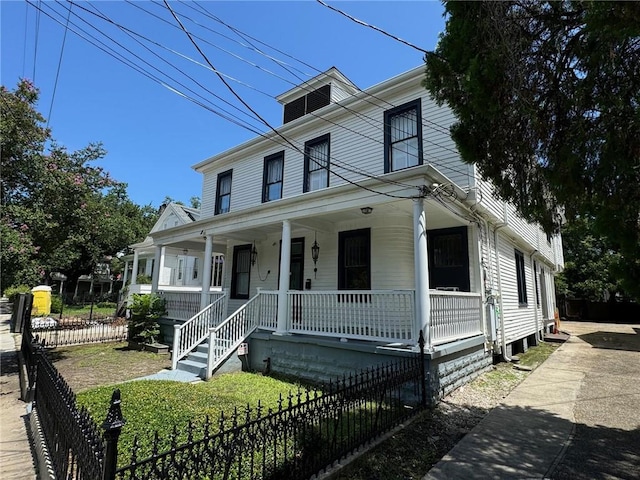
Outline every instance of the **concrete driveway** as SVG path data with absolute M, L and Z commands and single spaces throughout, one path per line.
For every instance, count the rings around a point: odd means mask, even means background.
M 424 480 L 546 479 L 579 480 L 640 479 L 640 324 L 633 325 L 577 322 L 563 322 L 560 329 L 571 334 L 570 338 L 516 388 L 469 433 L 425 476 Z
M 572 368 L 579 369 L 584 375 L 577 396 L 574 408 L 575 428 L 571 439 L 559 463 L 551 475 L 555 479 L 640 479 L 640 324 L 622 324 L 579 322 L 563 322 L 560 329 L 568 332 L 580 342 L 573 341 L 560 353 L 572 356 Z

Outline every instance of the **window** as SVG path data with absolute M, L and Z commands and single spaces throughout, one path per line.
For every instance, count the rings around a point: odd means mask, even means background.
M 317 190 L 328 187 L 329 181 L 330 136 L 327 134 L 305 143 L 304 185 L 303 190 L 305 192 Z
M 178 280 L 182 280 L 183 272 L 183 259 L 179 259 L 178 267 L 177 278 Z
M 370 229 L 361 229 L 359 230 L 348 231 L 339 233 L 339 250 L 338 259 L 339 265 L 338 288 L 342 290 L 371 290 L 370 256 L 371 258 L 370 239 Z
M 282 198 L 283 175 L 284 159 L 284 152 L 281 152 L 265 157 L 264 161 L 263 184 L 263 203 Z
M 453 227 L 455 228 L 438 229 L 428 231 L 429 277 L 430 288 L 451 290 L 470 291 L 470 283 L 467 227 Z
M 533 263 L 534 275 L 535 289 L 536 301 L 536 305 L 540 307 L 540 298 L 538 280 L 539 282 L 538 270 L 537 263 L 535 262 Z M 541 272 L 542 274 L 542 270 L 541 268 Z
M 527 293 L 525 271 L 525 262 L 523 253 L 518 250 L 515 250 L 515 254 L 516 274 L 517 278 L 518 298 L 519 306 L 527 307 Z
M 198 260 L 200 260 L 196 257 L 195 259 L 194 257 L 193 270 L 193 274 L 192 278 L 195 279 L 199 278 L 198 277 Z
M 236 299 L 248 299 L 249 297 L 250 269 L 251 270 L 250 258 L 252 245 L 250 244 L 235 246 L 234 249 L 232 277 L 231 294 L 231 298 Z
M 215 215 L 229 212 L 230 208 L 230 202 L 232 179 L 232 170 L 219 174 L 217 180 Z
M 386 173 L 422 164 L 422 138 L 421 101 L 419 99 L 385 112 L 384 117 L 385 147 L 385 169 Z

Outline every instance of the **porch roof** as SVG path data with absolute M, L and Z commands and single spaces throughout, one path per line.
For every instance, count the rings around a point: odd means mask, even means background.
M 373 218 L 382 215 L 387 216 L 412 215 L 411 197 L 417 197 L 422 189 L 446 185 L 450 194 L 451 209 L 461 209 L 460 200 L 466 198 L 467 194 L 431 165 L 422 165 L 385 175 L 384 182 L 378 179 L 369 179 L 356 185 L 349 184 L 341 185 L 261 204 L 255 207 L 206 218 L 189 224 L 149 234 L 154 243 L 192 249 L 204 248 L 205 234 L 214 234 L 214 248 L 223 248 L 227 240 L 238 240 L 248 242 L 265 239 L 267 235 L 280 232 L 283 220 L 289 220 L 296 226 L 313 230 L 334 231 L 336 223 L 362 218 L 361 208 L 366 206 L 374 208 Z M 460 220 L 436 201 L 429 201 L 427 196 L 426 206 L 429 218 L 443 228 L 460 224 Z

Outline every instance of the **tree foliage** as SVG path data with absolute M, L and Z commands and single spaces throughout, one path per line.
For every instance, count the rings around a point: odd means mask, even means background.
M 61 271 L 73 280 L 80 275 L 92 273 L 96 264 L 104 261 L 105 257 L 113 256 L 148 233 L 157 215 L 153 208 L 136 206 L 127 196 L 126 184 L 116 181 L 101 167 L 94 165 L 106 153 L 100 144 L 91 144 L 81 150 L 70 152 L 53 141 L 50 131 L 42 126 L 44 119 L 36 110 L 38 90 L 24 79 L 13 92 L 0 86 L 2 116 L 0 123 L 2 182 L 2 212 L 0 216 L 0 233 L 3 239 L 0 254 L 2 265 L 2 288 L 21 283 L 31 284 L 46 283 L 50 272 Z
M 602 301 L 616 298 L 616 294 L 624 294 L 624 288 L 618 277 L 622 259 L 620 254 L 613 248 L 609 239 L 599 234 L 594 230 L 592 218 L 578 218 L 568 223 L 563 229 L 563 244 L 565 259 L 565 269 L 560 275 L 560 280 L 556 285 L 556 291 L 569 297 L 587 299 L 593 301 Z M 563 288 L 558 288 L 561 284 Z
M 434 53 L 427 56 L 425 86 L 439 103 L 448 103 L 458 118 L 450 131 L 464 161 L 476 164 L 482 177 L 492 180 L 499 197 L 514 203 L 524 218 L 539 222 L 548 232 L 559 227 L 561 211 L 569 218 L 590 217 L 594 226 L 626 260 L 624 278 L 640 294 L 640 6 L 637 2 L 599 2 L 581 1 L 545 2 L 523 0 L 504 2 L 445 2 L 446 28 Z

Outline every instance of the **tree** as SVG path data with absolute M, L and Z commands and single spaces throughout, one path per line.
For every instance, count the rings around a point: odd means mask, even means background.
M 448 103 L 458 119 L 450 130 L 464 162 L 476 164 L 481 175 L 492 181 L 499 197 L 513 203 L 526 219 L 539 222 L 548 233 L 559 227 L 562 211 L 568 219 L 583 217 L 593 218 L 593 228 L 608 239 L 612 248 L 625 258 L 624 279 L 640 299 L 640 4 L 633 2 L 543 2 L 524 0 L 505 2 L 445 2 L 446 28 L 434 53 L 426 56 L 425 86 L 439 103 Z
M 592 218 L 578 218 L 568 223 L 563 229 L 563 242 L 565 262 L 565 270 L 559 275 L 560 280 L 556 285 L 556 292 L 575 298 L 587 299 L 593 301 L 603 301 L 607 299 L 615 299 L 617 294 L 624 294 L 623 286 L 617 277 L 621 261 L 621 256 L 611 245 L 607 238 L 600 235 L 594 230 Z
M 62 271 L 71 280 L 82 274 L 91 274 L 97 265 L 146 235 L 156 219 L 155 211 L 150 207 L 138 207 L 126 195 L 126 184 L 114 180 L 102 167 L 94 166 L 93 162 L 102 158 L 106 153 L 100 144 L 93 144 L 72 153 L 53 141 L 49 130 L 42 127 L 44 119 L 35 109 L 39 93 L 29 82 L 22 80 L 13 92 L 0 88 L 2 115 L 0 126 L 2 157 L 2 211 L 0 215 L 0 230 L 3 240 L 0 250 L 2 265 L 1 283 L 3 288 L 20 283 L 33 285 L 47 282 L 51 271 Z

